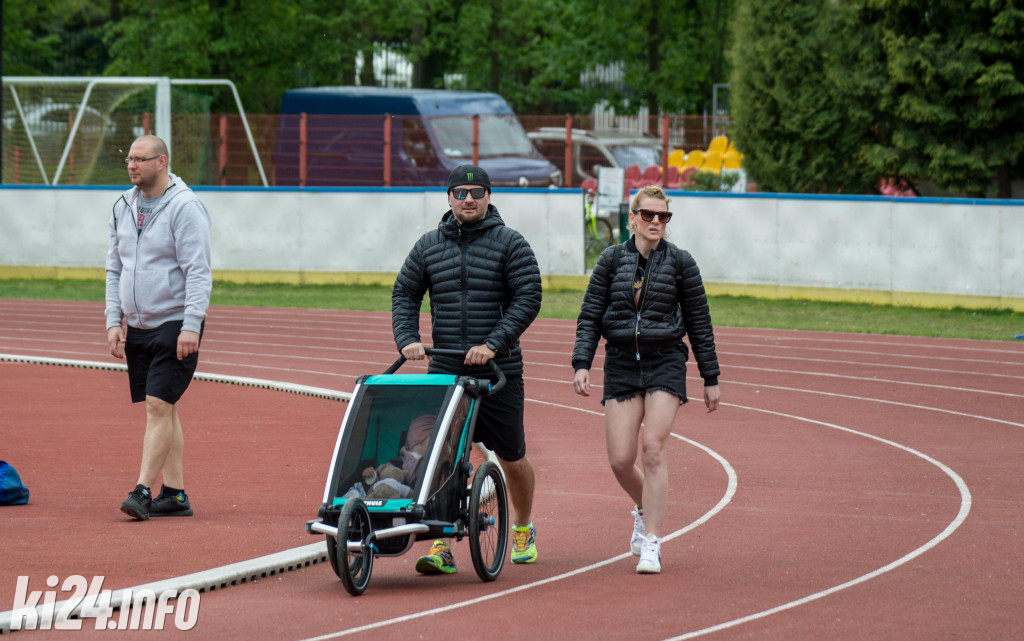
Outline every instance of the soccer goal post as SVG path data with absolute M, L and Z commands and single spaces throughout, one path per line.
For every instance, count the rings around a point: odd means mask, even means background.
M 172 87 L 197 86 L 224 87 L 230 90 L 263 186 L 268 183 L 242 103 L 234 83 L 225 79 L 180 79 L 165 77 L 49 77 L 3 76 L 4 174 L 6 183 L 9 163 L 47 185 L 57 185 L 74 170 L 81 175 L 92 175 L 96 167 L 124 169 L 116 165 L 127 152 L 132 140 L 143 133 L 154 133 L 167 143 L 171 163 L 176 150 L 189 155 L 203 152 L 174 145 L 174 104 Z M 147 105 L 146 112 L 152 109 L 153 121 L 141 124 L 114 112 L 125 109 L 134 102 Z M 21 159 L 23 149 L 31 158 Z M 192 111 L 203 112 L 201 105 Z M 209 117 L 207 100 L 205 117 Z

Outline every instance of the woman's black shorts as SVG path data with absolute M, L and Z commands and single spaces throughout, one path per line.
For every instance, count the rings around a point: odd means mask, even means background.
M 617 344 L 606 344 L 605 349 L 603 405 L 609 399 L 620 401 L 628 400 L 636 396 L 659 390 L 666 391 L 680 397 L 680 404 L 688 402 L 686 394 L 686 363 L 688 356 L 688 349 L 682 343 L 669 343 L 653 346 L 641 344 L 640 357 L 638 361 L 636 347 Z
M 191 381 L 198 364 L 198 351 L 180 360 L 177 357 L 177 342 L 183 321 L 171 321 L 153 329 L 139 329 L 128 326 L 124 348 L 128 370 L 131 399 L 133 403 L 145 401 L 147 396 L 153 396 L 174 405 L 181 398 Z

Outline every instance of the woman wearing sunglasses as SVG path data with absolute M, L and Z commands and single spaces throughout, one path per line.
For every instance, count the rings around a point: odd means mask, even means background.
M 688 350 L 682 339 L 687 335 L 704 384 L 704 402 L 708 413 L 719 407 L 718 365 L 710 314 L 699 270 L 691 254 L 664 239 L 671 216 L 667 197 L 660 186 L 641 187 L 630 203 L 629 224 L 633 235 L 625 243 L 607 248 L 600 256 L 593 271 L 580 312 L 573 355 L 574 392 L 589 397 L 591 390 L 590 371 L 600 337 L 606 338 L 602 403 L 605 407 L 605 430 L 608 459 L 617 481 L 635 503 L 631 551 L 640 557 L 636 572 L 646 574 L 661 572 L 660 544 L 667 503 L 668 478 L 666 444 L 679 406 L 687 401 L 685 376 Z M 642 470 L 637 465 L 638 439 L 642 445 Z

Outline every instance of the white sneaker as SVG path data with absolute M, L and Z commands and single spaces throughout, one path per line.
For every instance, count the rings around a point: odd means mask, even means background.
M 661 569 L 660 554 L 660 540 L 654 535 L 649 535 L 644 539 L 638 564 L 636 570 L 638 574 L 655 574 L 660 573 Z
M 645 539 L 645 527 L 643 513 L 636 506 L 630 512 L 634 519 L 634 524 L 630 544 L 632 554 L 640 557 L 642 544 Z

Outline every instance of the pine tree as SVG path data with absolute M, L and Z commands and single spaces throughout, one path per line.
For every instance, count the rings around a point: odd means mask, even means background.
M 872 0 L 861 14 L 862 22 L 869 23 L 882 47 L 886 74 L 879 93 L 878 113 L 888 128 L 884 140 L 867 148 L 867 158 L 879 172 L 932 180 L 940 189 L 965 192 L 978 197 L 994 194 L 1004 198 L 1011 197 L 1011 179 L 1024 175 L 1024 166 L 1018 160 L 1024 150 L 1024 45 L 1024 11 L 1015 0 Z
M 737 146 L 745 155 L 744 163 L 750 177 L 763 190 L 784 192 L 843 193 L 863 193 L 869 183 L 865 167 L 859 161 L 858 152 L 868 139 L 863 123 L 850 120 L 849 107 L 831 79 L 831 71 L 840 56 L 839 15 L 833 4 L 810 0 L 745 0 L 739 4 L 735 20 L 731 98 L 734 121 L 733 136 Z

